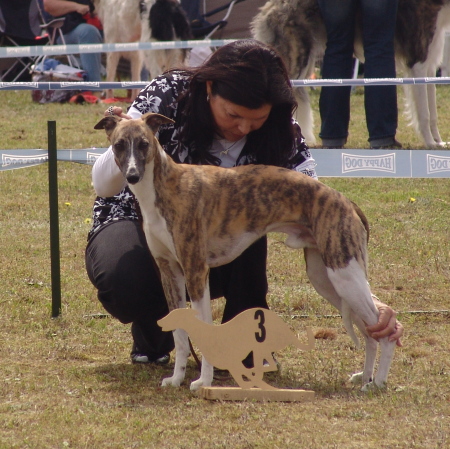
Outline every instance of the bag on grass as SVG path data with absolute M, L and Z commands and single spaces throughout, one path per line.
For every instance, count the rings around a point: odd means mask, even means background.
M 72 81 L 83 81 L 85 76 L 85 71 L 67 65 L 59 64 L 56 60 L 50 59 L 46 59 L 43 64 L 36 66 L 32 73 L 32 81 L 36 82 L 53 81 L 57 82 Z M 80 93 L 80 90 L 47 90 L 32 90 L 31 93 L 33 101 L 41 104 L 57 102 L 62 103 L 69 101 L 74 96 Z

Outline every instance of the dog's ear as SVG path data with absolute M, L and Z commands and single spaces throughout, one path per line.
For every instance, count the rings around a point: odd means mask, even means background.
M 105 129 L 107 136 L 109 137 L 117 125 L 121 120 L 119 117 L 115 116 L 109 116 L 105 117 L 97 123 L 94 127 L 94 129 Z
M 152 131 L 154 134 L 158 131 L 160 126 L 164 124 L 174 123 L 175 122 L 171 119 L 160 114 L 152 113 L 151 112 L 143 115 L 141 118 Z

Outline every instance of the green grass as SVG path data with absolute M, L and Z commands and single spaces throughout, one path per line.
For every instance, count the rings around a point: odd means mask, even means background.
M 133 366 L 128 362 L 131 345 L 130 328 L 110 318 L 92 318 L 103 310 L 84 270 L 84 251 L 94 193 L 90 181 L 90 167 L 71 163 L 58 163 L 62 292 L 62 316 L 51 320 L 51 300 L 47 166 L 0 172 L 0 319 L 0 448 L 287 448 L 413 448 L 448 448 L 450 428 L 449 360 L 450 314 L 438 311 L 449 310 L 450 256 L 448 221 L 450 210 L 450 185 L 448 179 L 323 179 L 361 205 L 371 224 L 369 281 L 375 294 L 398 310 L 406 331 L 403 348 L 396 350 L 386 393 L 366 395 L 347 383 L 348 375 L 362 368 L 364 352 L 355 350 L 339 319 L 330 316 L 337 312 L 314 292 L 306 277 L 302 254 L 284 247 L 281 234 L 269 235 L 269 303 L 296 332 L 303 333 L 306 326 L 332 332 L 337 338 L 317 341 L 315 350 L 305 354 L 288 347 L 277 355 L 283 369 L 269 377 L 268 382 L 278 387 L 314 389 L 316 401 L 307 404 L 238 402 L 208 402 L 190 393 L 187 382 L 180 389 L 160 388 L 160 379 L 171 374 L 172 364 L 165 368 Z M 2 148 L 47 148 L 46 120 L 57 120 L 58 148 L 82 148 L 107 145 L 103 133 L 92 129 L 101 116 L 105 105 L 39 105 L 31 103 L 30 92 L 2 92 Z M 352 96 L 351 147 L 368 146 L 362 107 L 362 94 Z M 402 118 L 398 139 L 416 149 L 421 143 Z M 448 90 L 439 87 L 443 138 L 448 129 L 445 104 L 449 101 Z M 194 362 L 190 361 L 187 374 L 188 381 L 198 376 Z M 215 301 L 215 316 L 220 315 L 222 301 Z M 312 100 L 317 110 L 318 91 L 313 91 Z

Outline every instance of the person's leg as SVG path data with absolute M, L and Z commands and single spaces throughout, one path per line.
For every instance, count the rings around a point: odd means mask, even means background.
M 327 43 L 322 65 L 322 77 L 326 79 L 344 79 L 352 77 L 353 69 L 353 54 L 356 5 L 356 0 L 317 0 L 324 21 L 327 34 Z M 350 115 L 350 86 L 332 87 L 322 87 L 319 104 L 321 119 L 321 128 L 320 135 L 324 147 L 343 146 L 347 140 Z
M 398 0 L 361 0 L 362 12 L 362 26 L 365 61 L 364 69 L 366 78 L 396 78 L 394 46 L 394 38 L 396 22 Z M 375 86 L 365 87 L 365 109 L 370 142 L 372 147 L 388 146 L 394 144 L 398 117 L 396 85 L 390 86 Z
M 241 254 L 238 258 L 226 265 L 211 269 L 210 274 L 210 290 L 212 298 L 224 296 L 226 300 L 222 323 L 229 321 L 242 312 L 248 309 L 255 308 L 269 308 L 266 299 L 268 288 L 266 269 L 267 253 L 267 238 L 263 237 L 257 241 Z M 251 352 L 242 362 L 248 368 L 254 367 L 253 353 Z
M 267 238 L 265 237 L 257 241 L 246 250 L 237 258 L 229 264 L 219 267 L 210 269 L 210 290 L 212 298 L 224 296 L 226 300 L 222 323 L 227 322 L 243 311 L 255 307 L 268 308 L 266 297 L 268 288 L 266 272 L 267 246 Z
M 72 31 L 64 35 L 64 37 L 66 44 L 99 44 L 103 43 L 103 40 L 99 30 L 92 25 L 83 23 L 79 25 Z M 101 81 L 101 53 L 81 53 L 80 56 L 82 69 L 86 71 L 87 75 L 87 81 Z
M 86 267 L 89 278 L 98 291 L 98 298 L 108 312 L 123 323 L 132 323 L 132 333 L 134 341 L 133 352 L 147 355 L 150 360 L 154 360 L 171 351 L 174 347 L 172 332 L 163 332 L 156 321 L 168 314 L 167 302 L 164 295 L 158 272 L 149 252 L 141 226 L 137 221 L 122 220 L 103 228 L 91 241 L 86 250 Z

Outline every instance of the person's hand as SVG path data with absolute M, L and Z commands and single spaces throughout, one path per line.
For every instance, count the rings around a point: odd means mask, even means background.
M 400 347 L 402 346 L 401 338 L 404 331 L 402 324 L 396 320 L 396 312 L 392 308 L 381 302 L 374 296 L 373 297 L 374 303 L 378 309 L 379 312 L 379 316 L 377 324 L 371 326 L 367 326 L 366 329 L 371 337 L 378 341 L 380 338 L 389 337 L 389 341 L 396 341 L 396 345 Z
M 87 5 L 77 4 L 75 12 L 83 16 L 84 15 L 90 12 L 90 9 L 89 5 Z
M 132 119 L 132 117 L 124 113 L 122 108 L 117 106 L 110 106 L 105 110 L 104 115 L 106 117 L 110 116 L 114 116 L 114 115 L 124 119 Z

